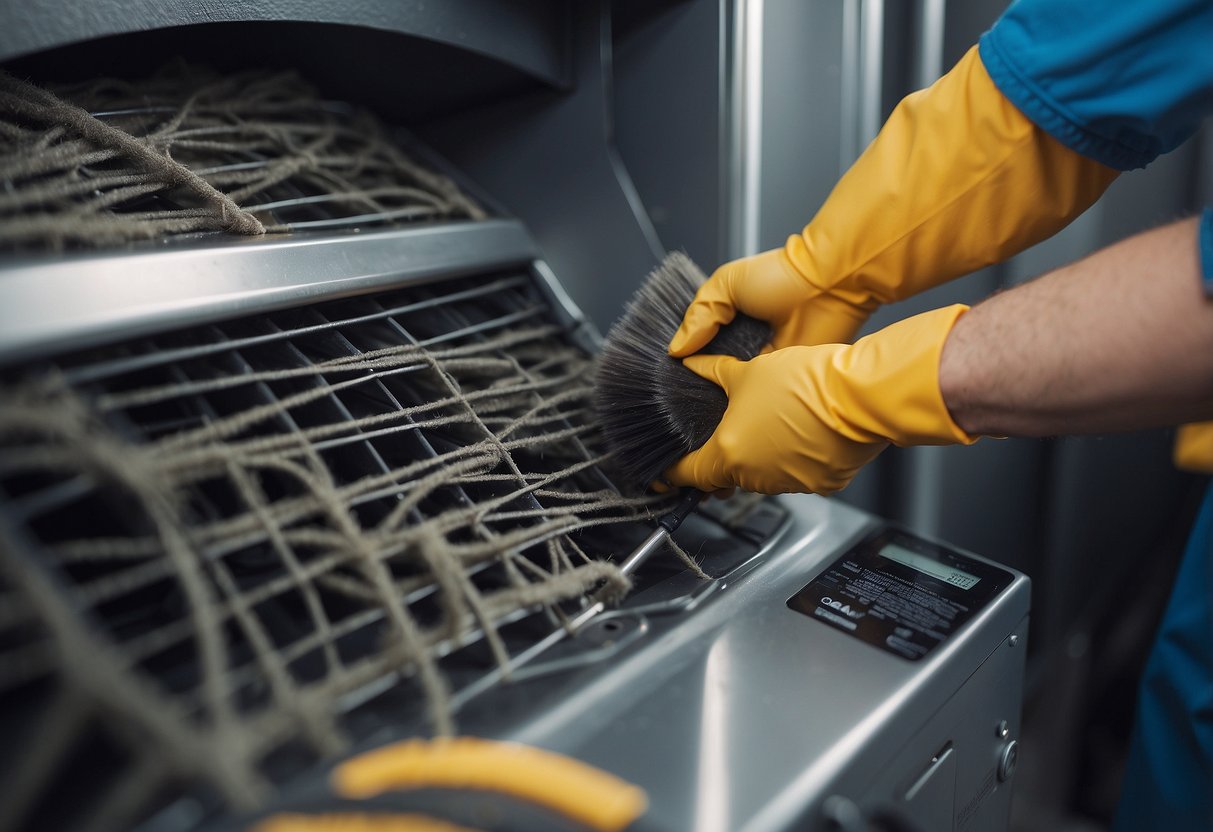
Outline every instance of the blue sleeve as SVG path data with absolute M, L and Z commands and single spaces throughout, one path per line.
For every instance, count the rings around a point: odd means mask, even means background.
M 1016 0 L 979 42 L 981 60 L 1000 91 L 1033 122 L 1071 149 L 1119 170 L 1142 167 L 1185 141 L 1213 109 L 1213 0 Z
M 1199 238 L 1199 253 L 1201 264 L 1204 292 L 1207 297 L 1213 298 L 1213 206 L 1205 208 L 1201 217 L 1198 234 Z

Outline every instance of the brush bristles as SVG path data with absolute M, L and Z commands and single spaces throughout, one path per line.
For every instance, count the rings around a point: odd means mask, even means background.
M 716 429 L 727 407 L 727 396 L 717 385 L 701 378 L 667 354 L 667 347 L 705 276 L 685 254 L 672 253 L 648 277 L 627 306 L 624 315 L 610 328 L 597 367 L 595 406 L 614 465 L 623 483 L 641 489 L 683 456 L 701 446 Z M 740 314 L 701 351 L 706 354 L 729 354 L 748 361 L 771 340 L 771 329 L 766 323 Z

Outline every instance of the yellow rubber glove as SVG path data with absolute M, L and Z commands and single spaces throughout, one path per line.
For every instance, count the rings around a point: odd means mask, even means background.
M 1213 473 L 1213 422 L 1201 422 L 1182 425 L 1177 431 L 1173 451 L 1173 462 L 1177 468 L 1195 473 L 1208 474 Z
M 781 248 L 721 266 L 699 291 L 670 345 L 670 353 L 681 358 L 699 351 L 738 310 L 774 325 L 773 347 L 850 341 L 872 310 L 1002 260 L 1055 233 L 1090 206 L 1116 177 L 1117 171 L 1073 152 L 1037 127 L 1001 94 L 987 73 L 974 46 L 954 68 L 931 87 L 906 97 L 896 108 L 874 141 L 840 180 L 812 221 Z
M 939 390 L 938 369 L 943 345 L 956 320 L 969 308 L 963 305 L 955 305 L 907 318 L 854 343 L 785 347 L 744 362 L 730 356 L 696 355 L 683 360 L 688 368 L 723 387 L 730 401 L 721 423 L 709 440 L 666 472 L 668 482 L 713 491 L 735 487 L 762 493 L 807 492 L 829 494 L 844 488 L 860 469 L 889 445 L 970 444 L 976 440 L 953 423 Z

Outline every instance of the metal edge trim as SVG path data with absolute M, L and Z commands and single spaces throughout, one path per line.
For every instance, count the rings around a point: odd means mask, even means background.
M 489 220 L 365 233 L 297 237 L 285 239 L 227 240 L 184 248 L 116 252 L 13 263 L 0 270 L 0 365 L 181 327 L 490 269 L 529 264 L 539 256 L 534 242 L 518 220 Z
M 644 239 L 656 260 L 661 260 L 666 255 L 666 249 L 616 144 L 614 77 L 614 47 L 612 37 L 613 22 L 609 5 L 602 2 L 599 11 L 599 51 L 598 60 L 603 109 L 602 115 L 603 139 L 608 165 Z
M 564 28 L 559 21 L 549 28 L 547 17 L 552 11 L 553 3 L 519 2 L 504 5 L 491 0 L 462 0 L 429 4 L 372 2 L 333 3 L 320 0 L 213 0 L 203 3 L 186 0 L 126 0 L 122 2 L 78 3 L 67 0 L 44 0 L 24 10 L 0 13 L 0 60 L 10 60 L 87 41 L 142 32 L 213 23 L 310 23 L 368 28 L 394 34 L 416 37 L 482 55 L 556 87 L 568 87 L 570 75 L 564 38 L 552 36 Z M 557 4 L 555 13 L 564 14 Z
M 921 89 L 929 86 L 939 79 L 943 73 L 945 27 L 946 23 L 946 0 L 921 0 L 917 47 L 916 86 Z
M 860 76 L 859 37 L 859 0 L 843 0 L 842 19 L 842 50 L 839 85 L 840 93 L 839 136 L 839 175 L 843 175 L 857 157 L 860 148 L 859 139 L 859 98 Z
M 725 258 L 732 259 L 756 253 L 760 246 L 760 198 L 761 182 L 763 33 L 764 13 L 763 0 L 735 0 L 726 11 L 730 16 L 721 35 L 725 43 L 722 63 L 725 77 L 730 83 L 722 91 L 726 97 L 722 108 L 726 114 L 724 131 L 726 168 L 724 176 L 726 213 L 725 218 Z
M 883 51 L 885 23 L 884 0 L 863 0 L 860 12 L 860 58 L 861 62 L 860 91 L 861 95 L 859 137 L 861 144 L 856 150 L 856 159 L 876 137 L 882 125 L 883 117 L 882 95 L 883 85 Z

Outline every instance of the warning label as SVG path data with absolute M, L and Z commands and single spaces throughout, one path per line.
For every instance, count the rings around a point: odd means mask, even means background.
M 862 543 L 840 558 L 787 602 L 790 608 L 911 661 L 921 659 L 971 618 L 1000 588 L 1007 585 L 1011 576 L 1001 569 L 949 552 L 945 563 L 928 571 L 881 555 L 881 547 L 888 544 L 887 535 Z M 986 577 L 974 576 L 967 589 L 938 576 L 962 567 Z M 925 561 L 929 554 L 921 553 L 916 556 Z

